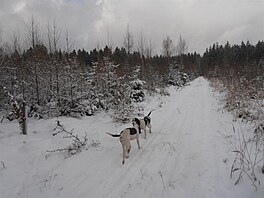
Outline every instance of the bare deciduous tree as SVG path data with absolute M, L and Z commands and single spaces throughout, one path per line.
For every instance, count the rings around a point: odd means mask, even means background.
M 13 44 L 12 49 L 13 47 L 12 51 L 14 52 L 18 52 L 17 53 L 21 54 L 21 50 L 22 52 L 21 48 L 20 39 L 19 34 L 20 36 L 19 31 L 15 32 L 14 32 L 11 38 L 12 46 Z
M 55 55 L 58 54 L 59 48 L 60 48 L 61 30 L 56 23 L 56 21 L 54 18 L 53 22 L 53 26 L 51 32 L 51 44 L 53 49 L 51 49 Z M 55 74 L 56 90 L 56 94 L 58 106 L 62 105 L 61 104 L 60 89 L 59 80 L 60 82 L 61 67 L 61 63 L 57 61 L 55 61 L 54 60 L 55 70 Z M 55 59 L 56 60 L 56 56 Z
M 127 50 L 128 54 L 131 54 L 133 49 L 134 43 L 133 36 L 130 31 L 129 28 L 129 24 L 127 24 L 127 29 L 124 39 L 124 43 L 123 43 L 126 50 Z
M 37 64 L 38 60 L 37 56 L 38 52 L 38 49 L 36 48 L 40 47 L 41 42 L 40 37 L 40 32 L 39 27 L 33 15 L 32 14 L 31 22 L 28 24 L 26 24 L 27 33 L 26 36 L 26 42 L 32 49 L 31 60 L 32 61 L 28 62 L 28 66 L 32 68 L 31 69 L 33 72 L 33 76 L 35 83 L 35 90 L 37 102 L 38 106 L 40 103 L 40 98 L 39 75 L 39 64 Z
M 53 45 L 54 52 L 57 52 L 58 51 L 60 47 L 61 31 L 61 30 L 56 23 L 56 21 L 54 18 L 53 25 L 53 29 L 52 33 Z
M 145 39 L 141 31 L 140 36 L 138 42 L 138 46 L 137 46 L 139 54 L 140 52 L 141 63 L 141 67 L 140 78 L 142 79 L 144 71 L 144 60 L 145 50 L 146 52 L 145 47 Z
M 177 55 L 181 55 L 185 53 L 188 49 L 187 43 L 186 42 L 182 37 L 181 35 L 180 35 L 176 49 L 177 53 Z
M 33 15 L 32 14 L 31 22 L 28 24 L 26 24 L 26 32 L 27 30 L 26 39 L 26 43 L 28 46 L 33 48 L 33 50 L 36 46 L 36 45 L 40 43 L 40 32 L 39 27 Z
M 113 52 L 114 43 L 112 39 L 109 31 L 109 27 L 107 25 L 107 45 L 111 52 L 112 50 Z
M 152 56 L 154 47 L 153 42 L 151 38 L 152 37 L 150 37 L 147 48 L 146 49 L 146 53 L 148 58 L 151 58 Z
M 66 35 L 65 39 L 66 43 L 66 53 L 70 53 L 70 50 L 71 52 L 74 47 L 75 42 L 73 41 L 71 37 L 69 37 L 69 34 L 67 29 L 66 31 Z
M 2 29 L 0 25 L 0 50 L 2 47 Z
M 2 30 L 0 25 L 0 67 L 3 59 L 2 56 L 3 58 L 3 50 L 2 37 Z
M 51 27 L 48 21 L 47 28 L 47 44 L 49 52 L 50 53 L 52 53 L 52 32 Z
M 145 39 L 142 32 L 141 32 L 139 36 L 138 42 L 137 45 L 137 49 L 141 56 L 141 57 L 145 55 L 145 50 L 146 52 L 145 47 L 146 44 Z
M 174 44 L 172 40 L 168 35 L 163 41 L 162 46 L 162 52 L 165 57 L 170 58 L 173 54 L 175 49 Z

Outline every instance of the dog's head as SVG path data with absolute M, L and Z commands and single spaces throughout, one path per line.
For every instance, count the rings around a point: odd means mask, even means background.
M 138 125 L 139 128 L 140 126 L 140 120 L 137 118 L 133 118 L 132 120 L 132 124 L 133 126 Z
M 132 124 L 134 127 L 137 126 L 139 130 L 139 133 L 141 133 L 140 122 L 141 121 L 137 118 L 133 118 L 132 120 Z

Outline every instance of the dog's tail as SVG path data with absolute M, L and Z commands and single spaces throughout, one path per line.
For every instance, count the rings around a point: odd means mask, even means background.
M 153 111 L 156 109 L 152 109 L 148 114 L 147 117 L 149 117 L 152 112 Z
M 113 137 L 120 137 L 122 135 L 118 134 L 112 134 L 107 132 L 105 133 Z

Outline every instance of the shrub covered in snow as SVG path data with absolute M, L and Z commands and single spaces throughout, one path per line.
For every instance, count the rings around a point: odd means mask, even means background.
M 187 84 L 190 80 L 190 78 L 188 74 L 182 72 L 176 71 L 178 72 L 175 72 L 171 74 L 170 75 L 168 80 L 168 84 L 170 85 L 177 86 L 181 87 Z
M 144 101 L 145 95 L 143 86 L 145 83 L 144 81 L 137 79 L 138 80 L 134 80 L 130 82 L 131 87 L 130 96 L 131 100 L 135 102 L 140 102 Z

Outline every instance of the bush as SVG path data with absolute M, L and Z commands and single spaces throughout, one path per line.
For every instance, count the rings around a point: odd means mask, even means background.
M 134 102 L 140 102 L 144 101 L 145 95 L 143 86 L 145 83 L 146 82 L 138 79 L 136 80 L 134 80 L 130 82 L 131 87 L 130 96 L 131 100 Z

